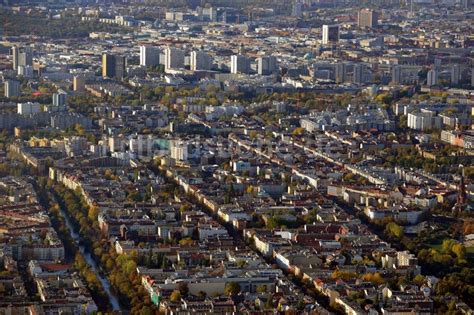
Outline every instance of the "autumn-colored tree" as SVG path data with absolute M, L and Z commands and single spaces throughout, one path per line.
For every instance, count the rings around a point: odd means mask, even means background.
M 171 293 L 170 297 L 170 301 L 175 302 L 177 302 L 181 300 L 181 295 L 179 291 L 180 290 L 175 290 Z
M 88 212 L 88 219 L 93 222 L 93 221 L 97 220 L 99 213 L 99 207 L 95 206 L 90 206 Z
M 292 133 L 293 136 L 301 136 L 304 132 L 304 128 L 300 127 L 296 128 L 295 128 Z
M 190 247 L 194 245 L 194 241 L 191 238 L 187 237 L 188 238 L 181 239 L 179 242 L 180 245 L 184 247 Z
M 334 279 L 350 279 L 357 278 L 357 274 L 355 272 L 343 271 L 336 270 L 332 273 L 331 277 Z
M 454 244 L 451 249 L 452 253 L 454 253 L 458 259 L 465 259 L 466 253 L 466 249 L 464 245 L 460 243 L 456 243 L 458 244 Z
M 268 285 L 260 285 L 258 286 L 257 287 L 257 293 L 266 293 L 268 289 L 267 286 Z
M 237 295 L 241 292 L 241 288 L 239 284 L 236 282 L 229 282 L 227 283 L 226 283 L 224 291 L 226 295 L 232 296 L 236 296 Z
M 390 235 L 399 239 L 403 237 L 404 233 L 404 231 L 403 227 L 400 226 L 394 222 L 391 222 L 387 224 L 385 231 Z
M 420 275 L 416 275 L 413 279 L 413 283 L 414 283 L 419 286 L 420 286 L 424 283 L 425 279 L 425 277 L 423 275 L 419 274 Z
M 376 285 L 379 285 L 385 282 L 383 278 L 380 273 L 368 273 L 362 276 L 363 279 L 372 283 Z

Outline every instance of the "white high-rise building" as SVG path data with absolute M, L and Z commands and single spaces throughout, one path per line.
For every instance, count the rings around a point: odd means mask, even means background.
M 365 81 L 365 65 L 363 64 L 355 64 L 353 70 L 353 83 L 358 84 L 363 84 Z
M 440 129 L 442 126 L 442 118 L 436 115 L 432 112 L 412 112 L 407 114 L 407 124 L 408 128 L 417 130 Z
M 427 86 L 433 86 L 438 84 L 438 70 L 436 69 L 431 69 L 427 74 Z
M 322 28 L 322 44 L 327 45 L 331 43 L 337 43 L 339 40 L 339 25 L 323 25 Z
M 123 138 L 121 137 L 116 136 L 112 136 L 108 138 L 108 143 L 109 151 L 112 152 L 123 152 L 125 148 L 125 142 Z
M 53 94 L 53 105 L 56 106 L 65 106 L 67 101 L 67 94 L 65 91 L 61 90 L 57 91 L 59 92 Z
M 409 85 L 417 83 L 420 79 L 419 74 L 422 68 L 421 66 L 413 65 L 399 65 L 397 64 L 392 66 L 391 73 L 391 78 L 392 78 L 391 82 L 394 84 L 401 84 L 405 85 L 409 84 Z
M 136 153 L 139 156 L 148 156 L 152 154 L 153 148 L 154 139 L 153 139 L 152 135 L 135 135 L 137 136 L 132 136 L 129 140 L 129 148 L 130 152 Z
M 127 61 L 125 56 L 111 54 L 109 53 L 104 53 L 102 56 L 102 77 L 107 78 L 123 79 L 126 75 L 126 69 Z
M 32 48 L 27 46 L 28 47 L 12 47 L 11 51 L 13 59 L 13 65 L 12 65 L 14 70 L 17 71 L 18 67 L 21 66 L 32 66 L 33 64 L 33 50 Z
M 209 17 L 210 21 L 215 21 L 213 22 L 217 21 L 218 15 L 217 9 L 213 7 L 209 8 Z
M 302 4 L 301 2 L 297 0 L 293 5 L 292 8 L 292 16 L 297 17 L 301 17 L 302 15 Z
M 451 69 L 451 83 L 452 85 L 456 85 L 459 83 L 460 75 L 460 68 L 459 64 L 454 64 Z
M 243 55 L 234 55 L 232 56 L 231 57 L 231 73 L 235 74 L 239 73 L 243 73 L 246 74 L 250 73 L 250 59 Z
M 467 10 L 471 9 L 470 8 L 474 3 L 474 1 L 472 0 L 462 0 L 460 1 L 463 8 L 463 9 Z
M 378 24 L 378 14 L 376 11 L 369 9 L 360 9 L 358 13 L 358 26 L 362 28 L 365 27 L 375 28 Z
M 26 115 L 33 114 L 41 112 L 41 106 L 39 103 L 27 102 L 25 103 L 18 103 L 17 106 L 17 113 L 21 115 Z
M 257 71 L 259 75 L 270 75 L 277 72 L 278 70 L 277 60 L 276 57 L 272 56 L 262 56 L 264 57 L 259 57 L 257 60 Z
M 401 79 L 402 67 L 399 65 L 394 65 L 392 69 L 392 83 L 396 84 L 400 84 L 401 83 Z
M 212 66 L 212 60 L 210 56 L 206 53 L 202 51 L 192 51 L 190 57 L 190 68 L 192 71 L 203 70 L 210 70 Z
M 159 48 L 151 46 L 147 46 L 143 45 L 144 46 L 140 46 L 140 65 L 148 67 L 154 67 L 160 64 L 160 52 Z
M 168 47 L 165 51 L 165 68 L 166 70 L 171 69 L 180 69 L 184 68 L 184 60 L 185 56 L 184 51 L 180 50 L 182 49 Z
M 33 67 L 28 65 L 24 65 L 26 66 L 18 66 L 17 74 L 26 78 L 32 78 L 34 74 Z
M 335 66 L 335 79 L 336 83 L 341 83 L 345 82 L 346 72 L 346 68 L 345 64 L 341 62 L 342 63 L 337 63 Z
M 85 75 L 80 74 L 73 77 L 73 90 L 76 92 L 83 92 L 85 91 L 85 87 L 86 79 Z
M 19 97 L 21 93 L 20 84 L 20 82 L 15 80 L 14 80 L 9 79 L 4 82 L 4 93 L 5 97 L 9 98 L 14 97 Z
M 171 144 L 170 152 L 172 160 L 173 159 L 179 161 L 187 161 L 188 159 L 188 145 L 186 142 L 180 141 L 173 141 Z

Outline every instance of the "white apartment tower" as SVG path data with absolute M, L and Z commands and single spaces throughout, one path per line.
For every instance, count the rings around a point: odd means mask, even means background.
M 53 105 L 56 106 L 62 106 L 66 105 L 67 101 L 67 94 L 64 90 L 60 89 L 58 92 L 53 94 Z
M 192 51 L 190 57 L 190 68 L 192 71 L 203 70 L 210 70 L 212 66 L 212 60 L 210 56 L 206 53 L 202 51 Z
M 170 47 L 165 50 L 165 68 L 166 70 L 171 69 L 180 69 L 184 68 L 184 53 L 181 49 L 173 48 Z
M 339 40 L 339 25 L 323 25 L 322 28 L 322 43 L 323 45 L 327 45 L 333 43 L 337 43 Z
M 451 70 L 451 83 L 452 85 L 456 85 L 459 83 L 460 75 L 460 68 L 459 64 L 453 64 Z
M 346 67 L 344 63 L 340 62 L 335 65 L 335 79 L 336 83 L 342 83 L 345 81 L 346 73 Z
M 235 74 L 240 73 L 248 74 L 250 71 L 250 59 L 243 55 L 234 55 L 232 56 L 231 57 L 231 73 Z
M 436 69 L 431 69 L 427 74 L 427 86 L 433 86 L 438 84 L 438 75 L 439 77 L 438 70 Z
M 353 83 L 358 84 L 363 84 L 365 81 L 365 65 L 363 64 L 355 64 L 353 70 Z
M 7 79 L 4 83 L 4 93 L 5 97 L 9 98 L 14 97 L 19 97 L 21 93 L 20 84 L 20 82 L 16 80 Z
M 160 50 L 156 47 L 142 45 L 144 46 L 140 46 L 140 64 L 141 66 L 152 67 L 159 65 L 160 61 Z
M 264 57 L 259 57 L 257 60 L 257 66 L 258 74 L 261 75 L 270 75 L 276 73 L 278 70 L 277 60 L 276 57 L 272 56 L 262 56 Z
M 401 82 L 402 67 L 399 65 L 394 65 L 392 69 L 392 83 L 396 84 L 400 84 Z
M 173 159 L 179 161 L 187 161 L 188 159 L 188 145 L 186 142 L 182 141 L 173 141 L 171 144 L 170 152 L 172 160 Z

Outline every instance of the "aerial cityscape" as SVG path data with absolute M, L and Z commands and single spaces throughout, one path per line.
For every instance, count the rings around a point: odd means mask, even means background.
M 0 315 L 163 314 L 177 315 L 224 314 L 324 314 L 379 315 L 474 314 L 474 0 L 1 0 L 0 5 Z

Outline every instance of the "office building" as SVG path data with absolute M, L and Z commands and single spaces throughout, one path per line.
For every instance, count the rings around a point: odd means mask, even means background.
M 16 47 L 12 47 L 11 51 L 12 57 L 12 65 L 14 70 L 17 71 L 19 66 L 32 66 L 33 64 L 33 51 L 31 47 L 18 47 L 14 46 Z
M 302 4 L 301 2 L 297 0 L 293 5 L 292 8 L 292 16 L 297 17 L 301 17 L 302 13 Z
M 346 67 L 344 63 L 337 63 L 335 66 L 335 75 L 334 75 L 336 83 L 341 83 L 345 82 L 346 72 Z
M 365 65 L 363 64 L 355 64 L 353 68 L 353 83 L 358 84 L 363 84 L 365 81 Z
M 339 40 L 339 25 L 323 25 L 322 28 L 322 44 L 327 45 L 333 43 L 337 43 Z
M 41 111 L 41 106 L 39 103 L 27 102 L 25 103 L 18 103 L 17 106 L 17 113 L 21 115 L 28 115 L 38 113 L 42 112 Z
M 407 120 L 407 127 L 416 130 L 423 130 L 440 129 L 442 126 L 442 118 L 438 116 L 431 112 L 414 112 L 408 113 Z
M 125 67 L 126 69 L 126 60 L 124 56 L 113 55 L 106 53 L 102 55 L 102 77 L 121 79 L 125 77 L 126 72 Z
M 65 91 L 61 90 L 57 91 L 59 92 L 53 94 L 53 105 L 59 107 L 65 106 L 67 101 L 67 94 Z
M 369 9 L 360 9 L 358 13 L 358 25 L 360 28 L 364 28 L 368 27 L 369 28 L 373 28 L 377 27 L 378 23 L 378 14 L 376 11 Z
M 402 71 L 402 67 L 399 65 L 394 65 L 391 72 L 392 72 L 392 83 L 397 84 L 401 84 L 402 79 L 401 77 Z
M 185 56 L 184 52 L 180 49 L 168 47 L 165 51 L 165 68 L 166 70 L 173 69 L 183 69 L 184 67 L 184 60 Z
M 22 76 L 25 78 L 32 78 L 34 74 L 33 69 L 33 67 L 28 65 L 24 65 L 26 66 L 18 66 L 17 70 L 17 74 L 20 76 Z
M 452 85 L 456 85 L 459 84 L 460 74 L 460 68 L 459 64 L 453 64 L 451 68 L 451 83 Z
M 250 59 L 243 55 L 234 55 L 232 56 L 231 57 L 231 73 L 235 74 L 240 73 L 246 74 L 250 73 Z
M 419 73 L 422 69 L 422 67 L 417 65 L 394 65 L 391 69 L 391 82 L 394 84 L 410 85 L 419 82 Z
M 18 97 L 21 95 L 20 90 L 20 82 L 15 80 L 14 80 L 9 79 L 4 82 L 4 93 L 5 97 L 9 98 L 14 97 Z
M 257 71 L 259 75 L 270 75 L 276 73 L 278 70 L 277 60 L 276 57 L 272 56 L 262 56 L 264 57 L 259 57 L 257 60 Z
M 140 46 L 140 65 L 143 66 L 150 67 L 154 67 L 160 64 L 160 51 L 157 47 L 149 46 Z
M 212 66 L 212 60 L 210 56 L 206 53 L 202 51 L 192 51 L 190 57 L 190 69 L 194 71 L 201 70 L 210 70 Z
M 436 69 L 431 69 L 427 74 L 427 86 L 434 86 L 438 84 L 438 70 Z
M 75 75 L 73 79 L 73 90 L 76 92 L 84 92 L 85 90 L 85 85 L 86 79 L 84 75 Z
M 213 22 L 217 21 L 218 17 L 218 12 L 216 8 L 212 7 L 210 8 L 209 9 L 209 17 L 210 21 L 214 21 Z
M 187 161 L 188 159 L 188 145 L 186 142 L 180 141 L 173 141 L 170 146 L 170 155 L 172 159 L 179 161 Z
M 17 71 L 18 67 L 18 61 L 19 47 L 13 46 L 11 49 L 12 63 L 12 67 L 14 71 Z
M 125 148 L 125 141 L 122 137 L 116 136 L 112 136 L 108 138 L 108 143 L 109 151 L 112 152 L 123 152 Z

